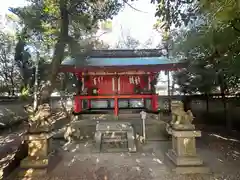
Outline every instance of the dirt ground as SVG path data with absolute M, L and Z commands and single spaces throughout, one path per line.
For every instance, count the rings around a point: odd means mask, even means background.
M 171 141 L 165 138 L 159 138 L 159 136 L 163 136 L 163 134 L 159 134 L 163 125 L 158 122 L 159 126 L 155 124 L 149 123 L 147 126 L 147 136 L 149 140 L 144 145 L 140 145 L 137 153 L 121 153 L 95 153 L 94 145 L 91 140 L 87 140 L 84 142 L 74 142 L 70 144 L 66 144 L 63 140 L 53 140 L 54 147 L 57 151 L 51 155 L 48 172 L 46 176 L 38 177 L 34 177 L 16 178 L 17 169 L 8 179 L 12 180 L 16 179 L 21 180 L 240 180 L 240 140 L 222 135 L 225 133 L 215 133 L 212 131 L 202 132 L 202 137 L 197 140 L 197 149 L 200 156 L 204 161 L 206 165 L 210 168 L 211 173 L 206 175 L 201 174 L 187 175 L 179 175 L 174 173 L 167 164 L 168 159 L 166 158 L 165 154 L 171 147 Z M 67 122 L 64 120 L 58 122 L 57 129 Z
M 240 180 L 240 142 L 235 139 L 229 139 L 216 134 L 203 133 L 203 137 L 198 140 L 197 144 L 199 153 L 202 158 L 211 171 L 211 173 L 207 175 L 200 174 L 190 175 L 178 175 L 171 171 L 165 163 L 167 160 L 164 154 L 171 145 L 170 141 L 149 141 L 139 149 L 138 153 L 93 153 L 94 148 L 91 142 L 66 144 L 55 154 L 52 155 L 48 173 L 46 177 L 26 178 L 21 178 L 21 180 L 91 180 Z M 55 141 L 56 148 L 57 147 L 65 142 L 60 141 Z M 11 177 L 11 180 L 15 179 Z

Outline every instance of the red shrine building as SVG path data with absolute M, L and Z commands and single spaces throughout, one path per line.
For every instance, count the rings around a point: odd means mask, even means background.
M 133 109 L 135 108 L 144 109 L 153 112 L 158 112 L 158 96 L 155 91 L 155 86 L 157 82 L 158 73 L 163 70 L 166 71 L 173 71 L 179 69 L 181 64 L 175 64 L 162 55 L 162 51 L 157 49 L 146 49 L 142 50 L 93 50 L 85 59 L 65 59 L 62 64 L 60 71 L 63 72 L 70 72 L 75 74 L 78 80 L 77 92 L 74 98 L 74 114 L 80 114 L 87 110 L 102 109 L 112 109 L 117 117 L 120 109 Z

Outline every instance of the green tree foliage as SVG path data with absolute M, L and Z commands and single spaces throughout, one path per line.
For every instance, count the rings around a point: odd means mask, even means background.
M 35 36 L 39 36 L 40 40 L 52 48 L 53 52 L 51 63 L 51 72 L 48 78 L 48 83 L 43 90 L 42 99 L 47 99 L 54 88 L 59 67 L 65 56 L 70 55 L 78 59 L 83 59 L 86 49 L 92 49 L 94 42 L 87 43 L 87 45 L 83 42 L 87 39 L 91 39 L 91 35 L 97 31 L 99 22 L 111 18 L 118 13 L 123 4 L 118 2 L 117 0 L 97 1 L 59 0 L 31 0 L 31 5 L 21 8 L 12 8 L 11 11 L 15 14 L 19 16 L 24 27 L 27 29 L 28 35 Z
M 183 25 L 189 25 L 187 24 L 192 23 L 197 19 L 199 12 L 198 4 L 199 4 L 197 0 L 182 0 L 184 1 L 176 0 L 151 0 L 151 3 L 155 3 L 157 4 L 155 16 L 159 18 L 155 26 L 161 29 L 163 28 L 168 29 L 172 26 L 179 27 Z
M 194 28 L 184 33 L 180 34 L 176 42 L 174 55 L 180 59 L 185 59 L 188 65 L 186 69 L 188 76 L 186 74 L 184 71 L 176 73 L 177 78 L 182 78 L 186 80 L 186 82 L 189 86 L 194 86 L 198 92 L 210 92 L 217 87 L 224 87 L 224 92 L 235 91 L 236 85 L 239 84 L 238 77 L 239 77 L 239 73 L 238 69 L 240 68 L 238 59 L 239 55 L 239 36 L 237 32 L 229 25 L 225 25 L 220 28 L 215 28 L 209 24 L 205 24 Z M 224 85 L 222 79 L 224 76 Z M 182 80 L 180 85 L 184 84 Z M 202 81 L 198 82 L 200 78 Z M 182 88 L 186 90 L 186 87 Z M 184 74 L 186 75 L 184 78 Z
M 193 93 L 197 92 L 210 93 L 220 86 L 221 92 L 233 92 L 238 89 L 239 81 L 239 40 L 240 31 L 238 30 L 239 24 L 239 5 L 238 1 L 225 1 L 221 0 L 210 1 L 202 0 L 198 1 L 192 0 L 183 1 L 159 0 L 158 3 L 156 15 L 159 19 L 155 25 L 155 29 L 162 30 L 164 42 L 169 43 L 170 34 L 173 41 L 171 51 L 174 58 L 182 60 L 187 66 L 187 68 L 175 73 L 175 79 L 181 86 L 181 90 L 185 93 Z M 175 27 L 180 28 L 175 36 L 170 29 L 175 26 Z
M 0 84 L 1 88 L 0 92 L 3 93 L 8 93 L 9 95 L 13 95 L 15 94 L 15 90 L 19 88 L 20 83 L 19 82 L 21 78 L 19 70 L 14 60 L 15 39 L 15 37 L 10 35 L 6 33 L 1 31 L 0 34 L 0 41 L 1 39 L 0 48 Z

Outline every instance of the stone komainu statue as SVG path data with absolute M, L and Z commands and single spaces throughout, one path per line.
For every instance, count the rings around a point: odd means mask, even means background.
M 170 127 L 174 128 L 175 129 L 187 130 L 190 129 L 195 129 L 195 126 L 192 124 L 194 116 L 193 115 L 191 111 L 189 109 L 186 113 L 184 110 L 184 107 L 182 102 L 180 101 L 173 101 L 171 102 L 171 106 L 172 120 L 171 118 L 170 124 L 167 125 L 167 131 L 169 132 Z
M 30 114 L 29 115 L 28 123 L 30 127 L 36 128 L 50 126 L 52 122 L 51 115 L 51 108 L 49 104 L 48 103 L 44 103 L 46 104 L 39 105 L 37 110 L 36 113 L 31 105 L 28 105 L 24 107 L 26 112 Z
M 80 139 L 80 134 L 81 136 L 80 131 L 80 129 L 76 128 L 74 128 L 70 125 L 68 124 L 65 129 L 64 135 L 64 139 L 68 141 L 68 143 L 72 142 L 74 138 L 79 139 Z

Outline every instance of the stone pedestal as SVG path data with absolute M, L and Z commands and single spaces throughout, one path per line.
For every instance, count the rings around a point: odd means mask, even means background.
M 47 173 L 47 169 L 49 161 L 49 155 L 51 151 L 51 136 L 52 136 L 50 132 L 48 132 L 49 128 L 45 128 L 43 132 L 36 131 L 30 130 L 24 137 L 25 142 L 28 144 L 28 156 L 20 162 L 20 171 L 19 175 L 22 176 L 26 177 L 38 175 L 42 175 Z
M 171 161 L 170 165 L 171 163 L 173 170 L 177 173 L 183 174 L 190 173 L 209 173 L 209 168 L 205 167 L 203 162 L 199 157 L 197 154 L 196 149 L 196 143 L 195 138 L 201 136 L 201 132 L 200 131 L 192 130 L 181 130 L 171 129 L 172 141 L 172 149 L 167 152 L 167 156 Z
M 116 134 L 121 133 L 126 133 L 127 137 L 127 141 L 128 149 L 129 152 L 136 152 L 136 149 L 135 136 L 133 128 L 131 124 L 126 122 L 100 122 L 96 125 L 95 140 L 96 151 L 101 153 L 101 147 L 103 139 L 103 134 L 106 133 Z M 110 137 L 109 142 L 115 142 L 119 141 L 120 142 L 125 141 L 121 139 L 116 139 L 115 135 Z

